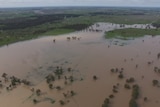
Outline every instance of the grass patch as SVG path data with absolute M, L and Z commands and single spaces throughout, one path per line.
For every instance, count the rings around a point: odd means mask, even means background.
M 129 102 L 129 107 L 138 107 L 138 105 L 136 101 L 139 97 L 139 86 L 137 85 L 133 85 L 132 93 L 132 97 L 130 101 Z
M 50 31 L 49 31 L 41 35 L 56 35 L 70 33 L 76 31 L 73 29 L 55 29 Z
M 126 39 L 133 38 L 142 37 L 146 35 L 151 35 L 155 36 L 156 35 L 160 35 L 160 29 L 143 29 L 131 28 L 128 28 L 124 29 L 119 29 L 107 32 L 106 31 L 105 37 L 108 38 L 115 38 Z

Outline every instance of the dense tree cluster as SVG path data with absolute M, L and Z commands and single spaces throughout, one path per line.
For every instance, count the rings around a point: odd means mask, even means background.
M 46 23 L 51 23 L 62 20 L 67 17 L 77 17 L 80 15 L 72 14 L 48 14 L 50 15 L 46 14 L 48 15 L 35 15 L 31 17 L 21 18 L 21 17 L 9 19 L 0 20 L 0 26 L 1 24 L 0 29 L 3 30 L 8 30 L 17 29 L 21 29 L 34 26 L 40 25 Z

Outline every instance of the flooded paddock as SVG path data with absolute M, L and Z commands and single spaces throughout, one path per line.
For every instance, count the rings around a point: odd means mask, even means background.
M 104 32 L 109 31 L 115 29 L 121 29 L 120 25 L 116 24 L 108 23 L 100 23 L 94 25 L 85 30 L 63 35 L 53 37 L 53 36 L 38 38 L 38 39 L 20 42 L 6 46 L 0 47 L 0 76 L 5 72 L 9 76 L 13 75 L 21 79 L 26 79 L 32 82 L 32 86 L 27 86 L 23 84 L 18 85 L 11 90 L 7 91 L 6 88 L 9 84 L 3 80 L 1 76 L 1 81 L 4 86 L 0 90 L 0 102 L 1 106 L 6 107 L 52 107 L 59 107 L 63 105 L 65 107 L 101 107 L 103 103 L 105 98 L 109 98 L 111 94 L 115 96 L 110 101 L 110 107 L 117 107 L 121 104 L 121 107 L 129 107 L 129 101 L 131 98 L 132 89 L 128 89 L 124 88 L 127 79 L 131 77 L 135 78 L 135 82 L 128 85 L 132 86 L 134 84 L 138 84 L 140 88 L 140 94 L 138 99 L 136 100 L 139 106 L 140 107 L 159 107 L 160 100 L 159 85 L 153 87 L 152 80 L 159 80 L 160 73 L 154 71 L 154 68 L 160 69 L 160 59 L 157 58 L 157 55 L 160 51 L 160 37 L 158 36 L 152 37 L 148 35 L 144 37 L 139 38 L 135 38 L 134 40 L 106 39 L 104 37 Z M 50 83 L 55 87 L 52 89 L 49 88 L 45 78 L 49 74 L 54 74 L 58 66 L 63 68 L 64 72 L 59 79 L 56 78 L 54 82 Z M 123 71 L 123 78 L 118 78 L 119 73 L 111 72 L 111 68 L 118 69 L 118 71 Z M 132 27 L 133 28 L 144 28 L 148 25 L 126 25 L 124 28 Z M 42 93 L 40 96 L 35 95 L 31 90 L 32 88 L 36 89 L 40 89 Z M 117 85 L 117 92 L 113 92 L 113 85 Z M 145 97 L 147 97 L 147 101 L 143 101 Z M 37 103 L 35 104 L 33 103 L 36 98 Z M 74 93 L 70 91 L 74 91 L 75 95 L 71 95 Z M 65 80 L 72 77 L 73 81 L 71 79 Z M 67 70 L 71 67 L 71 71 Z M 96 75 L 96 79 L 92 78 Z M 62 89 L 57 88 L 58 86 Z

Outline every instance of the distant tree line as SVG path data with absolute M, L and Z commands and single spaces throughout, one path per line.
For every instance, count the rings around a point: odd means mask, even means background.
M 157 28 L 160 28 L 160 23 L 156 22 L 158 23 L 154 22 L 156 23 L 152 23 L 153 26 Z
M 92 12 L 88 13 L 92 16 L 103 15 L 145 15 L 145 13 L 141 12 L 115 12 L 109 11 L 107 12 Z
M 37 15 L 29 17 L 17 18 L 8 19 L 0 20 L 0 29 L 3 30 L 10 30 L 17 29 L 21 29 L 34 26 L 39 25 L 46 23 L 51 23 L 62 20 L 65 18 L 70 17 L 77 17 L 81 15 L 71 14 L 52 14 L 50 15 Z

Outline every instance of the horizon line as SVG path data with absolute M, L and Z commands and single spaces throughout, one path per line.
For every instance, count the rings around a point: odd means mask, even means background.
M 156 6 L 110 6 L 96 5 L 98 6 L 94 5 L 96 6 L 92 5 L 94 6 L 88 5 L 89 6 L 85 5 L 86 6 L 82 5 L 75 5 L 77 6 L 69 5 L 67 6 L 63 5 L 65 6 L 60 5 L 58 6 L 21 6 L 15 7 L 17 6 L 9 7 L 0 7 L 0 9 L 7 8 L 5 9 L 10 8 L 45 8 L 49 7 L 47 8 L 58 7 L 111 7 L 116 8 L 117 7 L 124 8 L 122 7 L 127 8 L 160 8 L 160 7 Z

